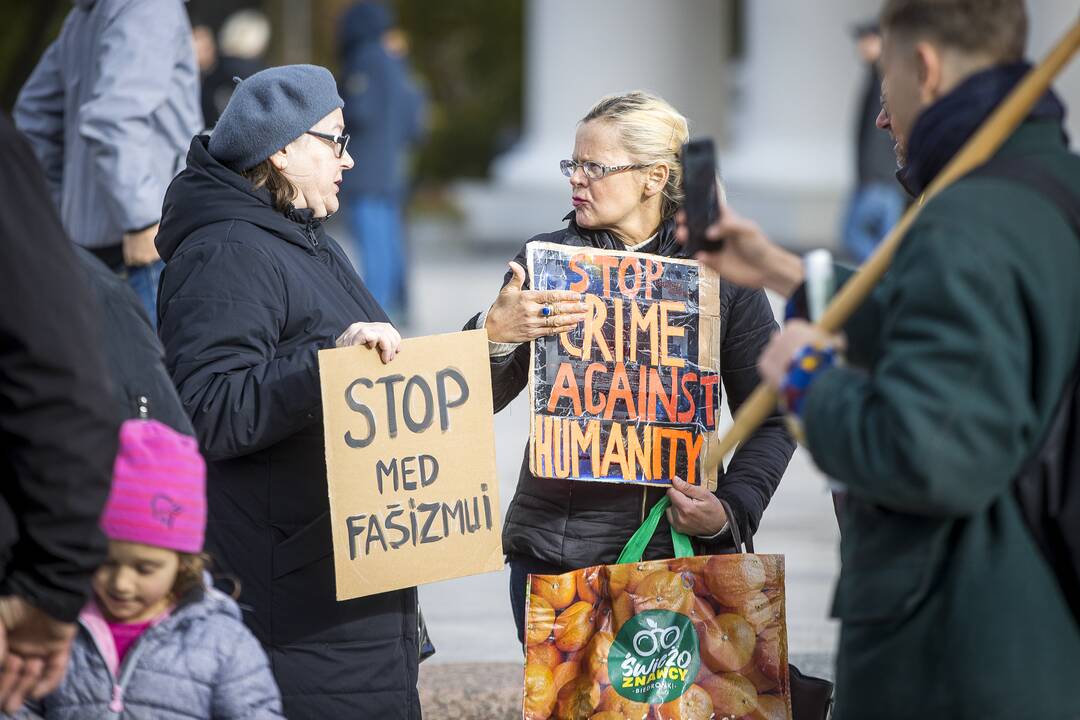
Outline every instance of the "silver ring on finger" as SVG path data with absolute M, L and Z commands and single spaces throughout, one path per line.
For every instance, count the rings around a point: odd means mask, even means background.
M 541 306 L 540 311 L 540 315 L 543 317 L 550 317 L 553 313 L 553 309 L 551 305 L 546 304 Z

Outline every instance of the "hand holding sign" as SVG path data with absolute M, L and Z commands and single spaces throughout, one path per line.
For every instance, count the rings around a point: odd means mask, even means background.
M 523 290 L 525 279 L 525 271 L 517 262 L 508 263 L 514 276 L 502 289 L 487 316 L 485 326 L 491 342 L 506 343 L 523 342 L 549 335 L 556 335 L 571 329 L 585 320 L 588 308 L 579 293 L 567 291 L 547 291 Z
M 400 335 L 394 327 L 388 323 L 357 322 L 351 325 L 336 339 L 335 344 L 338 348 L 362 345 L 372 349 L 377 349 L 384 364 L 390 362 L 395 357 L 402 339 Z

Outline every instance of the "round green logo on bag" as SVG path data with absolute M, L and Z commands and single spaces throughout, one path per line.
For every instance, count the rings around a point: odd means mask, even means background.
M 618 694 L 633 701 L 650 704 L 661 704 L 679 698 L 696 678 L 700 664 L 698 636 L 689 618 L 683 614 L 667 610 L 646 610 L 628 619 L 618 633 L 611 647 L 608 659 L 608 670 L 612 685 Z

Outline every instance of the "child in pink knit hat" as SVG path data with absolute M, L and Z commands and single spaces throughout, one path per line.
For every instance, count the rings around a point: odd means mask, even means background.
M 68 674 L 58 690 L 29 709 L 48 719 L 98 717 L 281 718 L 280 695 L 263 649 L 243 623 L 236 601 L 207 584 L 202 551 L 206 523 L 205 466 L 195 440 L 153 420 L 130 420 L 122 424 L 111 492 L 100 522 L 109 540 L 108 558 L 92 577 L 93 598 L 79 617 L 80 630 L 73 645 Z
M 137 635 L 132 637 L 134 628 L 142 628 L 163 614 L 190 590 L 202 585 L 204 558 L 201 554 L 206 526 L 205 465 L 194 438 L 183 435 L 156 421 L 128 421 L 121 426 L 119 448 L 114 467 L 111 492 L 101 518 L 101 526 L 109 540 L 109 559 L 93 576 L 92 584 L 97 605 L 111 625 L 121 659 Z

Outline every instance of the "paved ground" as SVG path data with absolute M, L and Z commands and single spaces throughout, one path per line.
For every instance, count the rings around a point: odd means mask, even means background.
M 429 585 L 420 589 L 421 604 L 437 653 L 421 667 L 421 693 L 427 718 L 487 719 L 520 717 L 521 685 L 521 650 L 517 643 L 508 598 L 508 570 Z M 792 660 L 805 672 L 831 678 L 837 627 L 827 616 L 832 587 L 838 571 L 837 529 L 824 478 L 801 449 L 796 455 L 764 517 L 755 542 L 757 551 L 782 553 L 786 556 L 789 645 Z M 488 249 L 482 253 L 470 252 L 448 227 L 425 225 L 415 228 L 411 279 L 412 313 L 408 323 L 408 336 L 458 330 L 472 314 L 487 307 L 493 300 L 508 260 L 517 248 L 508 247 L 501 257 Z M 504 511 L 513 493 L 527 433 L 528 420 L 523 395 L 496 417 L 496 446 L 500 499 Z

